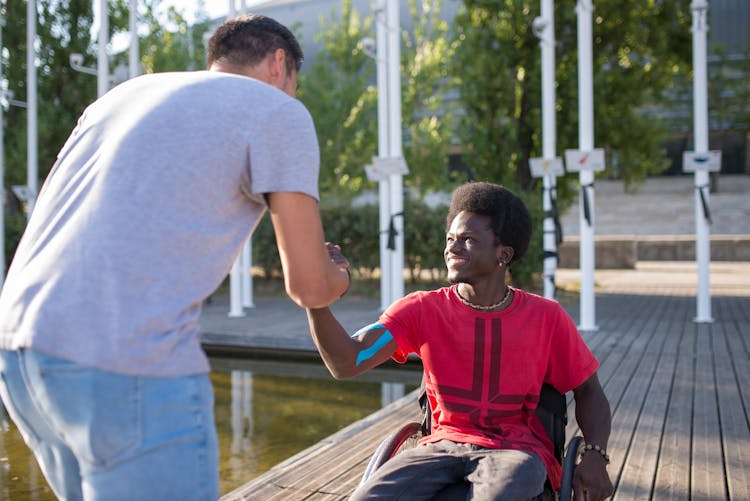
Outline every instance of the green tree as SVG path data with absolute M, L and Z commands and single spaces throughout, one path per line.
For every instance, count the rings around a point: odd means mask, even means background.
M 403 77 L 402 94 L 402 111 L 404 131 L 404 155 L 410 170 L 405 182 L 415 194 L 422 195 L 429 190 L 446 190 L 451 174 L 448 169 L 449 150 L 455 134 L 453 100 L 449 99 L 450 92 L 455 88 L 456 80 L 450 73 L 450 64 L 454 55 L 456 43 L 451 41 L 448 35 L 448 25 L 441 17 L 443 0 L 409 0 L 409 8 L 413 24 L 413 35 L 404 34 L 401 68 Z
M 93 15 L 90 1 L 71 0 L 66 2 L 37 1 L 38 17 L 37 31 L 38 37 L 37 94 L 38 116 L 38 162 L 40 180 L 44 178 L 52 165 L 57 153 L 75 124 L 84 107 L 96 97 L 96 78 L 74 71 L 69 64 L 69 58 L 72 53 L 88 53 L 92 44 L 91 31 Z M 3 73 L 16 100 L 27 101 L 26 68 L 26 1 L 8 0 L 4 14 L 5 24 L 3 35 L 3 44 L 7 51 L 7 59 L 3 58 Z M 25 108 L 11 106 L 5 116 L 6 187 L 17 184 L 26 185 L 27 139 L 27 112 Z
M 206 48 L 203 41 L 203 35 L 213 27 L 201 5 L 196 12 L 194 21 L 189 22 L 183 7 L 170 6 L 164 15 L 158 15 L 157 10 L 161 4 L 160 0 L 147 0 L 145 4 L 145 8 L 142 17 L 142 23 L 147 26 L 146 33 L 140 40 L 142 72 L 147 73 L 193 70 L 202 70 L 206 68 Z
M 308 107 L 315 121 L 321 149 L 321 190 L 340 199 L 345 199 L 375 185 L 367 180 L 364 167 L 377 152 L 377 90 L 374 84 L 376 62 L 363 51 L 361 41 L 374 35 L 372 17 L 362 17 L 349 0 L 342 0 L 340 14 L 332 13 L 330 20 L 321 19 L 321 29 L 316 38 L 322 47 L 310 71 L 301 77 L 300 98 Z M 451 120 L 451 103 L 448 96 L 455 83 L 449 73 L 449 64 L 455 44 L 449 40 L 447 23 L 440 18 L 443 0 L 409 0 L 409 8 L 414 27 L 413 34 L 403 33 L 401 69 L 402 83 L 403 151 L 411 172 L 404 178 L 404 183 L 418 195 L 423 195 L 427 190 L 444 188 L 448 178 L 448 154 L 451 137 L 455 135 Z
M 367 183 L 364 167 L 377 152 L 376 90 L 372 83 L 376 63 L 362 50 L 361 40 L 370 35 L 372 17 L 363 17 L 351 4 L 351 0 L 342 0 L 340 14 L 332 12 L 330 19 L 321 18 L 321 28 L 315 39 L 322 47 L 309 71 L 300 78 L 299 98 L 308 108 L 315 122 L 319 141 L 321 156 L 320 187 L 322 191 L 340 198 L 346 199 L 363 190 Z
M 74 71 L 69 64 L 70 53 L 90 53 L 92 18 L 91 2 L 82 0 L 56 1 L 37 1 L 37 78 L 38 182 L 44 179 L 52 166 L 59 150 L 85 107 L 96 96 L 96 78 Z M 2 3 L 3 35 L 2 74 L 15 101 L 27 102 L 26 48 L 27 2 L 20 0 L 8 0 Z M 12 185 L 27 185 L 27 109 L 12 104 L 3 115 L 5 166 L 3 187 L 8 194 Z M 13 203 L 13 196 L 5 214 L 5 250 L 6 264 L 11 261 L 17 244 L 25 227 L 26 219 L 21 207 Z
M 540 98 L 540 53 L 538 41 L 531 29 L 532 22 L 539 14 L 539 2 L 524 0 L 468 1 L 456 19 L 456 31 L 459 44 L 454 66 L 461 77 L 461 101 L 466 112 L 463 134 L 467 160 L 479 178 L 496 179 L 526 190 L 539 185 L 529 175 L 528 159 L 541 153 Z M 688 0 L 620 2 L 613 0 L 596 1 L 594 17 L 594 97 L 596 146 L 606 148 L 608 155 L 608 172 L 604 175 L 616 174 L 628 183 L 636 183 L 646 175 L 660 172 L 666 165 L 666 157 L 661 145 L 665 132 L 663 125 L 641 112 L 641 107 L 663 97 L 663 92 L 670 87 L 674 73 L 685 70 L 689 57 L 689 9 Z M 577 47 L 575 1 L 555 3 L 557 49 L 556 54 L 558 151 L 578 146 Z
M 453 71 L 460 79 L 460 101 L 465 114 L 461 129 L 464 158 L 477 179 L 502 183 L 521 193 L 535 217 L 535 228 L 541 228 L 541 183 L 530 176 L 529 159 L 541 155 L 541 81 L 539 41 L 531 30 L 532 22 L 539 14 L 539 2 L 528 0 L 466 0 L 455 21 L 454 31 L 458 43 Z M 593 25 L 595 144 L 607 152 L 607 176 L 616 175 L 629 186 L 635 185 L 647 175 L 660 172 L 667 167 L 666 152 L 662 146 L 666 131 L 664 125 L 643 112 L 643 107 L 663 98 L 663 94 L 671 85 L 674 74 L 684 71 L 689 61 L 690 17 L 689 0 L 639 1 L 596 0 Z M 558 153 L 578 146 L 577 37 L 575 0 L 555 2 Z M 519 263 L 518 275 L 525 279 L 541 268 L 540 237 L 536 236 L 529 256 Z M 569 175 L 558 182 L 558 202 L 561 210 L 571 202 L 575 176 Z

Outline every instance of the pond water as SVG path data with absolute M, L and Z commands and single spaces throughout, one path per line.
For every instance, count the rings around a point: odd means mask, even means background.
M 285 459 L 373 412 L 415 388 L 419 383 L 421 372 L 408 369 L 378 369 L 350 381 L 334 381 L 321 364 L 213 358 L 211 378 L 215 394 L 215 412 L 220 448 L 220 491 L 224 494 L 251 480 Z M 55 498 L 14 425 L 0 405 L 0 498 L 16 501 L 51 501 Z

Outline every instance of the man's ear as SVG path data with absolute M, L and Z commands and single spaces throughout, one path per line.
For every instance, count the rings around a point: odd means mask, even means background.
M 286 53 L 284 49 L 278 48 L 271 54 L 270 61 L 270 76 L 272 79 L 274 84 L 281 82 L 286 78 Z
M 497 252 L 496 254 L 498 258 L 498 262 L 502 262 L 505 265 L 509 264 L 512 260 L 514 255 L 514 249 L 509 246 L 501 245 L 497 247 Z

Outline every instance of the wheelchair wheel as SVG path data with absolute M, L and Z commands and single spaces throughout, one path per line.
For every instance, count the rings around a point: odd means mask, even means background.
M 559 493 L 559 501 L 569 501 L 572 499 L 573 489 L 573 474 L 583 442 L 583 437 L 579 436 L 573 436 L 568 444 L 562 464 L 562 481 Z
M 402 450 L 415 447 L 421 435 L 420 429 L 421 425 L 417 422 L 410 422 L 397 431 L 388 436 L 379 446 L 371 458 L 361 479 L 360 484 L 364 483 L 373 473 L 388 460 Z

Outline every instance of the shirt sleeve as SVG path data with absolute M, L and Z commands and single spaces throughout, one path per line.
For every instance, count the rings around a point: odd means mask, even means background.
M 553 324 L 554 331 L 549 360 L 545 377 L 545 382 L 549 383 L 558 391 L 563 394 L 576 388 L 594 374 L 599 367 L 599 363 L 593 354 L 584 342 L 571 317 L 559 306 Z
M 252 196 L 273 192 L 301 192 L 319 200 L 318 182 L 319 168 L 319 149 L 313 121 L 307 109 L 298 100 L 290 99 L 267 115 L 262 122 L 253 126 L 249 140 L 249 172 Z
M 411 294 L 393 303 L 381 316 L 379 321 L 391 334 L 396 342 L 398 347 L 392 356 L 395 361 L 399 363 L 405 363 L 410 353 L 418 353 L 418 342 L 415 337 L 419 331 L 419 302 L 415 294 Z

